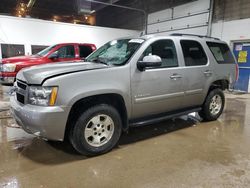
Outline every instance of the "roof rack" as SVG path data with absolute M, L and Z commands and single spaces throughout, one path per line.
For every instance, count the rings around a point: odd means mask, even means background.
M 176 33 L 173 33 L 169 35 L 172 36 L 193 36 L 201 38 L 208 38 L 217 40 L 221 40 L 218 38 L 212 37 L 200 35 L 192 34 Z

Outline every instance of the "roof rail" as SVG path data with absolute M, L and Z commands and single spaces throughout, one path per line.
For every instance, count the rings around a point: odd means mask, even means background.
M 173 33 L 169 35 L 172 36 L 193 36 L 201 38 L 208 38 L 217 40 L 221 40 L 218 38 L 212 37 L 200 35 L 192 34 L 178 33 Z

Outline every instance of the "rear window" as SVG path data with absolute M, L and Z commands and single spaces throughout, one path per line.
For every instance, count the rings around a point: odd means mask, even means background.
M 87 46 L 81 45 L 79 47 L 80 58 L 84 58 L 88 56 L 88 55 L 92 53 L 93 50 L 92 50 L 91 46 Z
M 219 64 L 231 64 L 235 63 L 234 57 L 233 56 L 227 44 L 217 43 L 211 42 L 207 42 L 207 44 L 216 60 Z

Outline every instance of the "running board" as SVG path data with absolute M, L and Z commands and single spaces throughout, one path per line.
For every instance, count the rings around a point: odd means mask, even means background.
M 191 113 L 200 111 L 202 108 L 200 107 L 198 108 L 193 108 L 188 110 L 176 112 L 177 111 L 170 113 L 166 113 L 154 116 L 153 116 L 146 118 L 140 118 L 132 120 L 129 122 L 129 126 L 132 127 L 136 127 L 148 125 L 161 122 L 172 118 L 177 117 Z

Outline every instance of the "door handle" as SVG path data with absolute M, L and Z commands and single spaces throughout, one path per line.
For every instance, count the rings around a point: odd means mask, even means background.
M 207 70 L 203 73 L 207 76 L 211 76 L 213 74 L 212 71 L 208 70 Z
M 170 76 L 170 79 L 175 80 L 182 78 L 182 76 L 178 74 L 172 74 L 174 75 Z

